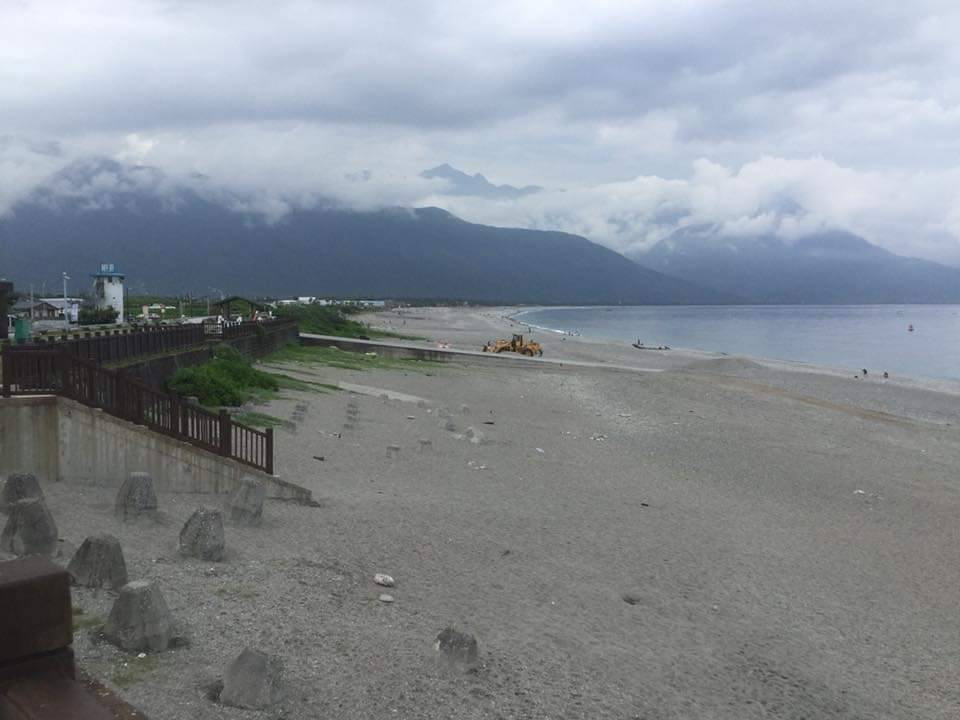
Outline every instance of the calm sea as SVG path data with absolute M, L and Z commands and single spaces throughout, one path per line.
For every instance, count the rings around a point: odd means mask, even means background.
M 870 372 L 960 380 L 960 305 L 872 305 L 866 306 L 708 306 L 552 308 L 524 311 L 516 316 L 519 321 L 552 330 L 576 332 L 588 337 L 703 350 L 812 363 L 854 371 L 866 367 Z

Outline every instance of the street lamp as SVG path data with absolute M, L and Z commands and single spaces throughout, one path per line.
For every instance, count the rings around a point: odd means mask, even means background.
M 67 283 L 70 278 L 65 271 L 62 273 L 63 283 L 63 302 L 64 324 L 64 332 L 66 333 L 69 329 L 69 321 L 67 299 Z

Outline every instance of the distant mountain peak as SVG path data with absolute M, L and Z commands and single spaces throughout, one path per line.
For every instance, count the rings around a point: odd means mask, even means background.
M 482 173 L 476 173 L 472 176 L 454 167 L 446 162 L 433 168 L 423 171 L 420 176 L 427 179 L 442 179 L 448 181 L 449 187 L 444 193 L 450 195 L 483 197 L 490 199 L 514 199 L 541 191 L 542 187 L 530 185 L 520 188 L 510 185 L 496 185 L 488 181 Z

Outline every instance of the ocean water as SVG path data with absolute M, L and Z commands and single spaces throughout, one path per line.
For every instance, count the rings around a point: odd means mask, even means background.
M 586 337 L 660 345 L 804 362 L 853 371 L 866 368 L 872 373 L 960 380 L 960 305 L 871 305 L 867 306 L 673 306 L 550 308 L 523 311 L 514 316 L 521 322 L 556 331 L 577 332 Z

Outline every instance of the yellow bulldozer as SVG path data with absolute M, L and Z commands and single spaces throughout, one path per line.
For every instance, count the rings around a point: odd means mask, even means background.
M 516 352 L 530 357 L 537 356 L 542 356 L 542 346 L 538 343 L 525 341 L 523 335 L 519 334 L 513 334 L 512 339 L 508 340 L 499 339 L 488 343 L 481 349 L 485 352 L 499 353 L 508 352 Z

